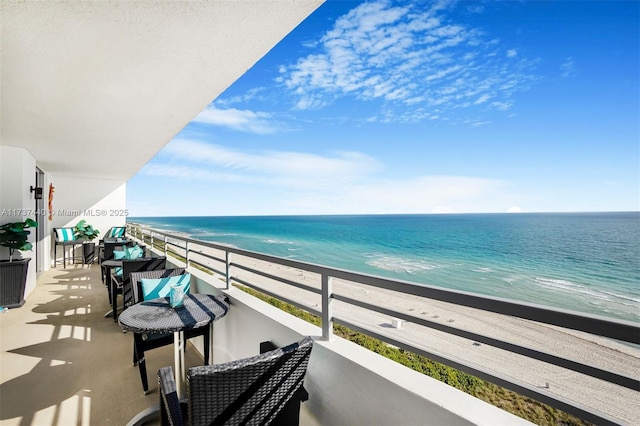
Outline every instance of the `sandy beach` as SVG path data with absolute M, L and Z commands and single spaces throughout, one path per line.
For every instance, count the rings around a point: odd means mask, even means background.
M 426 350 L 514 380 L 584 406 L 594 408 L 615 418 L 622 424 L 640 424 L 640 412 L 637 408 L 638 392 L 549 364 L 438 331 L 407 321 L 399 329 L 391 326 L 392 317 L 334 301 L 334 316 L 400 341 L 407 342 Z M 596 336 L 508 316 L 501 315 L 339 280 L 333 280 L 334 293 L 392 309 L 418 318 L 422 318 L 559 356 L 635 378 L 640 377 L 640 350 L 625 344 Z M 319 295 L 243 271 L 235 268 L 233 275 L 313 309 L 320 310 L 322 301 Z M 259 261 L 233 259 L 238 263 L 316 288 L 320 289 L 320 277 L 313 273 Z

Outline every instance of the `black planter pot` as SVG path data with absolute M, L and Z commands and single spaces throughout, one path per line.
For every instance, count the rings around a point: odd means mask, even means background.
M 24 303 L 24 295 L 27 276 L 28 264 L 31 258 L 12 261 L 4 260 L 0 261 L 0 306 L 8 308 L 14 308 L 21 307 Z
M 89 264 L 94 262 L 96 255 L 96 244 L 92 242 L 86 242 L 84 243 L 83 244 L 83 260 L 84 264 Z

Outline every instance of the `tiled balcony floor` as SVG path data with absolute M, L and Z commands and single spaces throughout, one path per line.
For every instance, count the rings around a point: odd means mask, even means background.
M 160 367 L 173 364 L 173 348 L 169 346 L 146 353 L 150 393 L 144 396 L 138 370 L 132 363 L 132 334 L 123 333 L 117 323 L 103 315 L 110 309 L 106 288 L 100 280 L 100 268 L 98 264 L 91 266 L 73 265 L 48 271 L 39 276 L 37 288 L 29 295 L 23 307 L 10 310 L 0 315 L 0 425 L 123 425 L 139 412 L 158 403 L 156 372 Z M 191 347 L 187 347 L 187 366 L 203 364 L 200 355 Z

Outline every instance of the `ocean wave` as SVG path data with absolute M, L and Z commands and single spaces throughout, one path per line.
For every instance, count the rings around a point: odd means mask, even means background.
M 472 270 L 475 272 L 484 273 L 488 273 L 493 271 L 492 268 L 486 267 L 479 267 L 475 269 Z
M 402 272 L 410 274 L 414 274 L 418 272 L 432 270 L 437 268 L 440 266 L 432 264 L 420 259 L 409 259 L 396 256 L 380 255 L 373 255 L 374 257 L 370 260 L 366 262 L 369 265 L 376 268 L 388 271 L 397 272 Z
M 619 294 L 604 290 L 600 290 L 601 292 L 612 296 L 621 299 L 631 302 L 635 304 L 640 303 L 640 299 L 639 297 L 635 297 L 624 295 Z
M 193 233 L 196 235 L 200 237 L 220 237 L 235 236 L 239 235 L 237 233 L 219 232 L 214 232 L 202 230 L 199 230 Z
M 171 230 L 164 230 L 165 233 L 176 236 L 183 237 L 190 237 L 193 235 L 191 234 L 186 232 Z
M 535 281 L 547 288 L 548 288 L 565 293 L 576 294 L 576 293 L 586 295 L 598 299 L 611 302 L 612 300 L 622 304 L 628 304 L 620 301 L 621 300 L 640 303 L 640 298 L 636 298 L 631 296 L 621 294 L 607 290 L 589 288 L 579 284 L 577 284 L 567 280 L 536 277 Z
M 517 274 L 513 274 L 502 278 L 502 281 L 507 283 L 509 284 L 513 284 L 517 282 L 522 281 L 524 277 L 521 275 Z
M 285 244 L 298 245 L 298 244 L 292 241 L 279 240 L 275 239 L 265 239 L 267 240 L 262 240 L 263 243 L 272 244 Z

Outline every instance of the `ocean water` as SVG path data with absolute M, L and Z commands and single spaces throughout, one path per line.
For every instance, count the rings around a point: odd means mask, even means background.
M 131 217 L 128 221 L 148 225 L 157 229 L 181 232 L 197 239 L 222 243 L 257 252 L 407 281 L 517 300 L 640 322 L 640 212 L 621 213 L 398 215 L 288 216 L 240 217 Z

